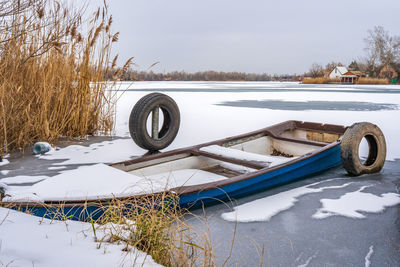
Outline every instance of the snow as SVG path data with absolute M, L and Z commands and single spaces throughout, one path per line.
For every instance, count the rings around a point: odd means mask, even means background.
M 251 168 L 240 165 L 238 165 L 226 162 L 223 162 L 219 165 L 222 167 L 231 170 L 241 173 L 247 173 L 257 171 L 256 169 Z
M 157 174 L 146 177 L 137 176 L 117 169 L 104 164 L 98 164 L 91 166 L 85 166 L 51 177 L 40 177 L 43 181 L 39 182 L 24 190 L 6 190 L 7 195 L 2 201 L 9 202 L 21 202 L 29 201 L 42 202 L 52 200 L 56 201 L 75 200 L 90 200 L 106 198 L 120 197 L 150 193 L 161 192 L 168 189 L 185 185 L 194 185 L 227 179 L 226 177 L 200 170 L 194 169 L 186 169 Z M 24 179 L 20 180 L 20 177 L 4 178 L 6 185 L 9 180 L 14 184 L 20 181 L 24 182 Z
M 216 145 L 212 145 L 210 146 L 203 147 L 199 150 L 201 151 L 216 155 L 225 157 L 227 158 L 240 160 L 259 163 L 265 166 L 272 167 L 289 161 L 295 158 L 287 158 L 278 156 L 274 156 L 264 155 L 243 151 L 236 149 L 228 148 Z
M 9 177 L 1 179 L 1 183 L 2 182 L 6 184 L 16 184 L 33 183 L 38 182 L 40 181 L 49 178 L 46 176 L 30 176 L 23 175 L 19 176 Z
M 1 162 L 0 160 L 0 166 L 4 166 L 10 163 L 9 162 L 8 160 L 3 158 Z
M 371 265 L 370 259 L 374 251 L 373 248 L 374 247 L 372 244 L 369 248 L 369 251 L 365 258 L 365 267 L 370 267 Z
M 333 189 L 344 188 L 351 184 L 351 182 L 342 185 L 334 186 L 329 186 L 317 188 L 310 187 L 321 183 L 316 183 L 276 194 L 240 205 L 235 207 L 233 211 L 224 213 L 220 216 L 225 220 L 230 221 L 245 222 L 268 221 L 274 216 L 278 214 L 283 211 L 287 210 L 293 207 L 300 197 L 304 195 L 314 193 L 318 193 L 328 189 Z
M 0 172 L 2 175 L 6 175 L 11 171 L 9 170 L 1 170 Z
M 56 166 L 54 167 L 49 167 L 48 170 L 57 170 L 64 169 L 67 167 L 63 166 L 57 166 L 59 167 Z
M 321 199 L 322 206 L 312 217 L 317 219 L 321 219 L 329 217 L 334 215 L 338 215 L 345 216 L 351 218 L 365 218 L 366 216 L 359 212 L 375 213 L 379 213 L 384 211 L 386 207 L 394 206 L 400 203 L 400 195 L 395 193 L 385 193 L 378 196 L 370 193 L 366 193 L 362 192 L 366 187 L 365 185 L 358 190 L 354 192 L 349 192 L 345 194 L 338 199 Z
M 228 221 L 246 222 L 263 221 L 268 221 L 274 216 L 293 207 L 300 197 L 307 194 L 324 192 L 323 190 L 344 188 L 353 183 L 353 181 L 342 185 L 321 187 L 317 188 L 311 187 L 320 184 L 316 183 L 283 192 L 253 201 L 234 207 L 234 211 L 224 213 L 220 216 L 224 219 Z M 359 212 L 378 213 L 383 212 L 386 207 L 394 206 L 400 203 L 400 195 L 395 193 L 385 193 L 379 196 L 369 193 L 362 192 L 367 186 L 363 186 L 358 190 L 354 192 L 349 192 L 345 194 L 338 199 L 321 199 L 322 207 L 311 216 L 316 219 L 323 219 L 334 215 L 338 215 L 353 218 L 366 218 Z
M 53 165 L 87 164 L 90 164 L 102 162 L 103 163 L 108 163 L 124 161 L 138 155 L 131 152 L 140 150 L 131 139 L 115 139 L 110 141 L 105 141 L 87 146 L 77 145 L 71 145 L 58 150 L 54 149 L 43 155 L 38 155 L 37 158 L 48 160 L 65 160 L 61 162 L 55 163 Z
M 39 267 L 67 266 L 160 266 L 154 262 L 152 258 L 144 253 L 133 248 L 128 253 L 123 251 L 124 246 L 105 242 L 101 243 L 95 241 L 94 234 L 89 223 L 70 221 L 54 221 L 3 208 L 0 207 L 0 265 L 9 266 L 41 266 Z M 95 232 L 99 240 L 105 233 L 100 227 Z
M 159 184 L 158 188 L 162 189 L 167 188 L 167 189 L 181 186 L 188 186 L 202 184 L 206 183 L 219 181 L 227 179 L 226 177 L 209 172 L 196 169 L 184 169 L 180 170 L 172 171 L 169 172 L 157 174 L 146 177 L 146 179 L 152 181 L 153 184 Z
M 309 257 L 304 264 L 298 265 L 298 267 L 307 267 L 311 261 L 312 259 L 316 257 L 316 255 L 312 255 L 314 256 Z

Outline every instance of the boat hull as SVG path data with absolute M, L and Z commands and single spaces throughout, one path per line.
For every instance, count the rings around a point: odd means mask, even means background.
M 194 209 L 205 206 L 212 205 L 257 193 L 280 185 L 285 184 L 314 175 L 323 171 L 341 164 L 340 151 L 340 143 L 336 143 L 338 144 L 311 157 L 307 157 L 296 162 L 259 175 L 248 179 L 210 190 L 203 190 L 188 194 L 184 194 L 179 197 L 179 206 L 182 208 Z M 84 221 L 97 220 L 103 215 L 107 207 L 107 202 L 101 200 L 96 203 L 84 203 L 72 205 L 41 205 L 37 203 L 17 205 L 13 208 L 41 217 L 53 219 L 66 219 Z M 129 211 L 130 207 L 126 205 L 125 210 Z

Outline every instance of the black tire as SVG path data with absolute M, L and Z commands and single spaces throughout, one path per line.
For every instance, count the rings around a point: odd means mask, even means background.
M 131 112 L 129 119 L 129 128 L 130 134 L 135 143 L 139 146 L 150 151 L 157 151 L 166 147 L 172 143 L 178 132 L 180 124 L 180 114 L 178 106 L 173 99 L 166 95 L 159 93 L 152 93 L 143 97 L 136 103 Z M 158 106 L 163 113 L 164 119 L 162 127 L 158 134 L 158 139 L 153 139 L 147 131 L 146 122 L 152 110 Z
M 341 159 L 344 167 L 349 174 L 355 176 L 379 172 L 384 166 L 386 155 L 386 144 L 384 136 L 379 127 L 371 123 L 364 122 L 354 124 L 348 128 L 343 136 L 341 144 Z M 368 156 L 365 162 L 361 162 L 359 155 L 359 146 L 363 138 L 367 140 L 369 147 L 369 151 Z

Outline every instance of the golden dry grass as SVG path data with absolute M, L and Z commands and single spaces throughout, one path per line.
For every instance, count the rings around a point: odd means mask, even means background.
M 120 201 L 116 199 L 112 201 L 111 205 L 106 206 L 104 215 L 95 222 L 103 227 L 108 227 L 108 234 L 104 236 L 102 242 L 120 242 L 126 246 L 125 250 L 129 251 L 129 247 L 135 247 L 151 255 L 155 261 L 165 266 L 216 266 L 211 240 L 209 233 L 196 230 L 186 222 L 185 216 L 194 216 L 189 211 L 180 209 L 175 204 L 178 200 L 175 195 L 165 192 L 146 198 L 132 199 Z
M 313 78 L 307 77 L 302 80 L 303 85 L 304 84 L 321 84 L 336 83 L 340 83 L 340 79 L 336 79 L 321 77 Z
M 1 6 L 2 10 L 0 29 L 0 154 L 14 150 L 21 150 L 37 141 L 55 142 L 60 136 L 69 137 L 81 137 L 96 133 L 109 133 L 113 127 L 113 101 L 104 78 L 106 73 L 110 73 L 115 66 L 115 59 L 111 65 L 110 54 L 111 44 L 118 39 L 118 34 L 111 33 L 112 18 L 108 13 L 106 4 L 91 15 L 91 20 L 86 22 L 84 9 L 71 6 L 63 6 L 52 0 L 24 0 L 13 1 L 7 6 Z
M 389 84 L 389 80 L 385 79 L 376 78 L 362 77 L 358 79 L 357 84 L 383 84 L 381 85 Z

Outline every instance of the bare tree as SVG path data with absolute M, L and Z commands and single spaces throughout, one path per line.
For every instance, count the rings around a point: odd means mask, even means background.
M 324 69 L 321 65 L 317 63 L 313 63 L 310 68 L 308 74 L 310 76 L 314 78 L 319 77 L 325 76 L 324 75 Z
M 400 36 L 392 36 L 381 26 L 377 26 L 373 29 L 368 31 L 368 37 L 365 39 L 367 55 L 367 62 L 372 68 L 374 72 L 378 64 L 385 66 L 388 66 L 396 63 L 400 58 Z
M 325 70 L 328 71 L 332 71 L 335 67 L 340 66 L 344 66 L 341 62 L 337 62 L 333 61 L 331 62 L 327 64 L 326 63 Z

